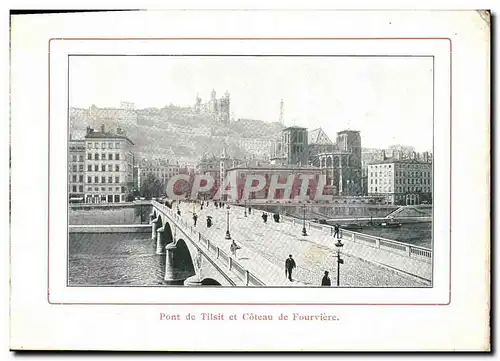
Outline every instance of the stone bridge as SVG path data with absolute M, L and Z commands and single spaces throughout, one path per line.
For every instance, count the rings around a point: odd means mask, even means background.
M 251 273 L 236 262 L 232 256 L 213 244 L 189 223 L 170 208 L 152 200 L 152 210 L 150 215 L 151 233 L 152 239 L 156 240 L 156 254 L 165 255 L 165 273 L 164 280 L 166 284 L 192 286 L 261 286 L 265 285 Z

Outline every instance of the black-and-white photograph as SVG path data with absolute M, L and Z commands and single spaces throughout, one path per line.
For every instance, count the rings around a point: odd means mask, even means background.
M 103 286 L 174 286 L 416 288 L 433 287 L 433 174 L 434 62 L 433 56 L 222 56 L 70 55 L 68 63 L 68 287 Z

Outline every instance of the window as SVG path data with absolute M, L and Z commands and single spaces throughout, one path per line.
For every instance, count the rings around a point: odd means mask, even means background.
M 92 183 L 92 178 L 89 176 L 87 179 L 87 183 Z
M 108 164 L 108 171 L 112 171 L 112 165 L 110 164 Z
M 99 154 L 97 153 L 95 153 L 94 158 L 95 160 L 99 160 Z
M 115 191 L 119 192 L 120 188 L 118 186 L 117 188 L 116 186 Z
M 120 169 L 119 165 L 115 165 L 115 171 L 119 172 L 120 170 Z
M 109 176 L 111 177 L 108 177 L 108 183 L 112 183 L 113 181 L 113 177 Z M 111 192 L 111 189 L 110 190 Z
M 108 187 L 108 191 L 111 192 L 112 192 L 112 187 Z
M 90 160 L 92 160 L 92 154 L 90 153 L 87 154 L 87 159 Z
M 104 172 L 105 172 L 106 168 L 106 167 L 103 163 L 101 166 L 101 171 Z
M 112 160 L 113 158 L 113 157 L 112 153 L 109 153 L 108 156 L 108 160 Z
M 80 185 L 79 188 L 79 192 L 83 192 L 83 185 Z
M 76 172 L 77 170 L 77 165 L 73 165 L 72 168 L 73 172 Z
M 102 176 L 101 179 L 101 183 L 106 183 L 106 177 Z
M 83 183 L 84 179 L 84 177 L 85 176 L 81 175 L 79 177 L 79 182 Z
M 83 164 L 80 164 L 79 166 L 79 170 L 81 173 L 84 169 L 84 168 Z
M 105 187 L 101 187 L 101 191 L 105 191 Z
M 96 176 L 94 178 L 94 183 L 99 183 L 99 178 L 100 177 Z
M 79 156 L 79 161 L 82 162 L 84 161 L 84 156 L 82 155 Z
M 87 171 L 91 172 L 89 171 L 92 171 L 92 165 L 88 165 L 87 170 Z
M 119 182 L 119 177 L 115 177 L 115 183 L 119 183 L 120 181 Z
M 120 158 L 119 153 L 116 153 L 115 156 L 115 160 L 120 160 Z
M 94 166 L 94 171 L 98 172 L 99 170 L 99 168 L 97 164 L 95 165 Z
M 92 191 L 92 187 L 88 187 L 87 189 L 89 192 Z
M 99 149 L 99 145 L 101 144 L 96 142 L 95 145 L 95 149 Z
M 102 149 L 106 149 L 106 144 L 104 141 L 102 144 Z
M 95 186 L 94 191 L 98 191 L 99 189 L 100 188 L 96 187 Z
M 75 192 L 77 192 L 77 188 L 76 185 L 73 185 L 72 187 L 72 191 Z
M 104 153 L 101 154 L 101 159 L 104 160 L 106 159 L 106 154 Z
M 72 176 L 72 181 L 75 182 L 77 181 L 77 176 L 75 175 Z
M 111 149 L 113 148 L 113 143 L 108 143 L 108 148 Z
M 115 143 L 115 148 L 118 149 L 120 148 L 120 146 L 118 142 Z
M 75 162 L 77 161 L 77 156 L 76 155 L 72 155 L 72 161 Z

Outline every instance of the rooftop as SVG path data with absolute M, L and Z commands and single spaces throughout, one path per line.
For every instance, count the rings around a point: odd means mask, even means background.
M 392 164 L 396 163 L 401 164 L 429 164 L 431 163 L 415 159 L 404 159 L 400 160 L 391 158 L 388 159 L 379 161 L 375 161 L 369 164 L 369 165 L 386 164 Z
M 121 135 L 109 132 L 92 132 L 85 135 L 85 139 L 124 139 L 128 141 L 133 145 L 135 144 L 126 136 L 124 135 Z

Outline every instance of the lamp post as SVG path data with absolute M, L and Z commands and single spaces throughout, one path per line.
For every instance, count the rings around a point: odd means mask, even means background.
M 305 223 L 305 219 L 306 205 L 304 204 L 302 205 L 303 209 L 303 221 L 302 236 L 307 236 L 307 233 Z
M 246 198 L 244 201 L 244 216 L 247 217 L 247 213 Z
M 225 239 L 230 240 L 231 238 L 230 232 L 229 229 L 229 213 L 230 207 L 228 203 L 227 208 L 227 228 L 226 232 Z
M 337 242 L 335 245 L 337 249 L 337 286 L 340 286 L 340 264 L 344 264 L 344 260 L 340 258 L 341 250 L 343 246 L 343 242 L 342 244 L 340 237 L 339 239 L 338 237 Z

